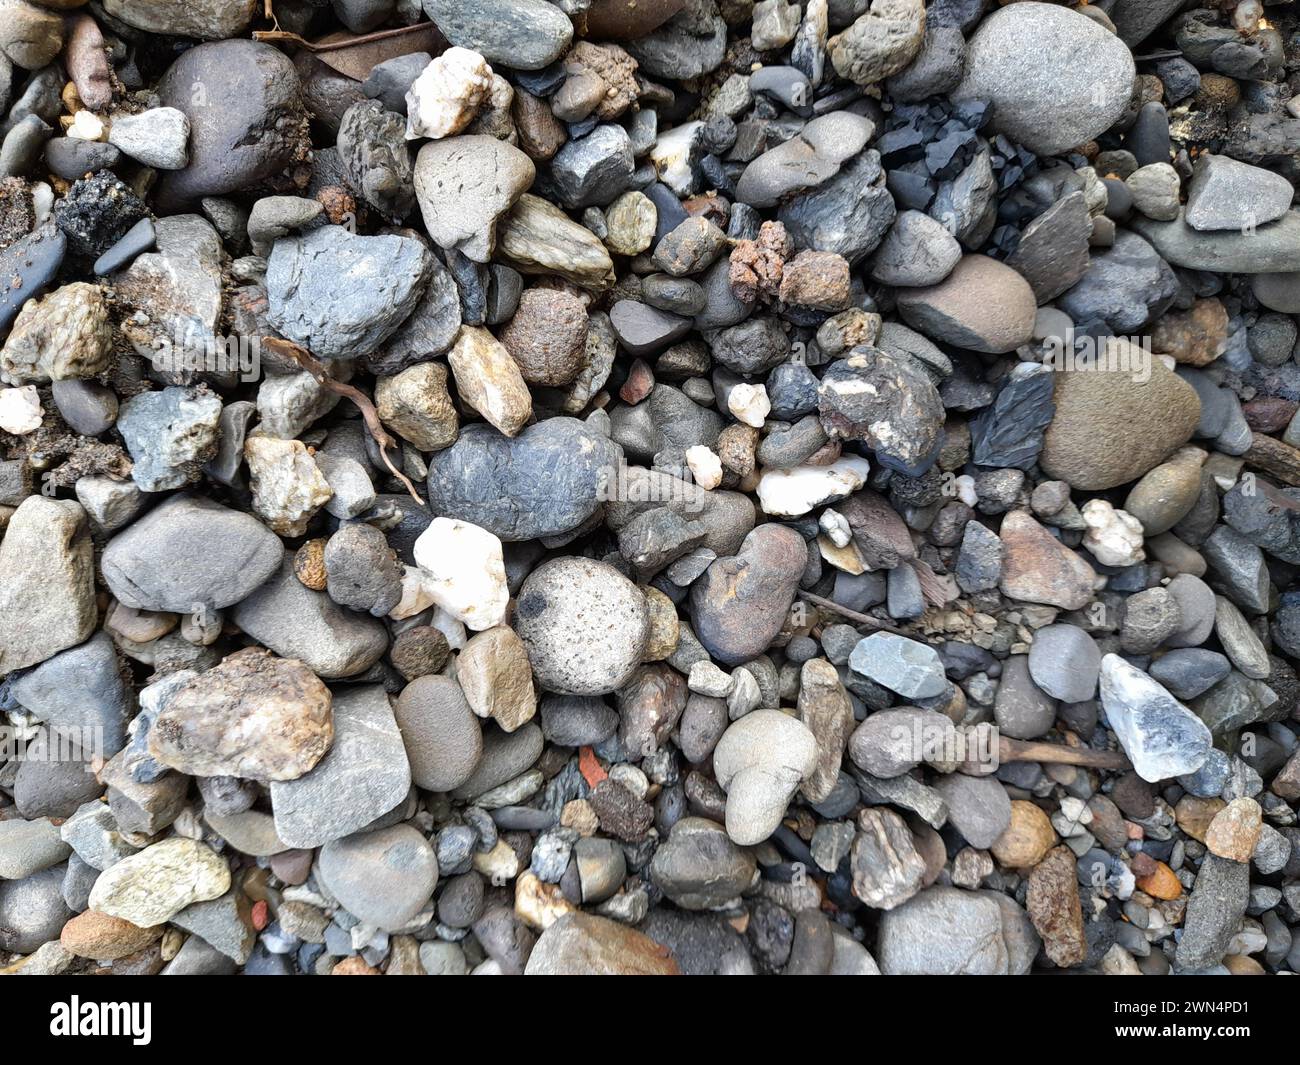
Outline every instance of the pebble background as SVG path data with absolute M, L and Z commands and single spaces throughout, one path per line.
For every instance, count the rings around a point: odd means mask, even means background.
M 1104 0 L 1085 5 L 964 0 L 0 0 L 0 707 L 9 741 L 0 768 L 0 972 L 308 974 L 1300 973 L 1300 210 L 1300 20 L 1290 3 Z

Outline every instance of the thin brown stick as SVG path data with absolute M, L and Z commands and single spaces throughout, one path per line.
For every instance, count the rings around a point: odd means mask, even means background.
M 798 596 L 815 605 L 839 614 L 854 621 L 859 624 L 870 626 L 876 629 L 907 637 L 903 631 L 876 618 L 842 606 L 830 600 L 812 593 L 800 591 Z
M 291 359 L 327 390 L 352 401 L 360 411 L 368 431 L 380 449 L 381 456 L 390 472 L 404 485 L 413 499 L 423 507 L 424 503 L 409 478 L 394 466 L 387 453 L 389 448 L 396 448 L 396 442 L 383 426 L 372 401 L 362 392 L 353 386 L 334 379 L 324 365 L 305 348 L 293 342 L 273 337 L 263 337 L 262 343 L 281 355 Z
M 368 44 L 421 31 L 426 32 L 431 28 L 428 22 L 394 29 L 379 31 L 342 40 L 330 42 L 312 42 L 293 32 L 283 30 L 255 31 L 253 35 L 255 40 L 268 42 L 281 41 L 289 42 L 315 53 L 333 51 L 364 44 Z
M 1002 762 L 1031 761 L 1073 765 L 1101 769 L 1128 769 L 1130 764 L 1123 751 L 1103 751 L 1035 741 L 1023 741 L 999 736 L 999 757 Z

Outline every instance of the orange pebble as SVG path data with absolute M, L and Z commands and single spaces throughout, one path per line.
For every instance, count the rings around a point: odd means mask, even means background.
M 1151 875 L 1140 878 L 1136 881 L 1138 887 L 1145 892 L 1153 897 L 1165 900 L 1176 900 L 1182 895 L 1182 886 L 1177 876 L 1167 864 L 1157 861 L 1155 870 Z
M 263 900 L 259 900 L 253 904 L 251 912 L 252 923 L 257 931 L 264 930 L 269 922 L 269 910 L 267 902 Z

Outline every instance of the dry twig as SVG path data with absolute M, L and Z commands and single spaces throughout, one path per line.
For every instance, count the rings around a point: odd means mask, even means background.
M 423 507 L 424 502 L 407 476 L 394 466 L 388 455 L 388 448 L 396 448 L 396 442 L 383 426 L 372 401 L 356 387 L 339 381 L 332 377 L 326 367 L 305 348 L 295 343 L 278 338 L 264 337 L 261 341 L 275 352 L 292 360 L 329 391 L 352 401 L 360 411 L 368 431 L 378 446 L 385 464 L 389 470 L 405 487 L 413 499 Z

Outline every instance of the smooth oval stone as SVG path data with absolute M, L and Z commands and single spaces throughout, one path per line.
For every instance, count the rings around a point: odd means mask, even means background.
M 748 533 L 736 556 L 715 559 L 692 587 L 691 614 L 696 636 L 714 658 L 731 666 L 762 655 L 781 628 L 789 611 L 807 563 L 807 548 L 801 536 L 785 526 L 765 523 Z
M 1037 303 L 1033 291 L 1021 275 L 1003 264 L 983 255 L 965 255 L 942 283 L 924 288 L 901 290 L 898 294 L 899 312 L 909 325 L 933 339 L 976 351 L 999 353 L 1012 351 L 1031 338 L 1037 311 Z
M 1087 632 L 1077 626 L 1063 623 L 1047 626 L 1037 631 L 1028 655 L 1028 664 L 1030 675 L 1036 685 L 1053 698 L 1069 703 L 1081 702 L 1095 697 L 1101 662 L 1101 654 L 1095 642 Z
M 62 230 L 53 226 L 44 227 L 16 241 L 6 249 L 0 251 L 0 277 L 5 281 L 0 287 L 0 333 L 5 333 L 27 300 L 41 296 L 57 274 L 66 253 L 67 240 Z
M 1131 482 L 1145 474 L 1190 438 L 1200 419 L 1201 405 L 1194 389 L 1156 359 L 1121 340 L 1110 339 L 1097 357 L 1129 362 L 1134 371 L 1067 370 L 1056 374 L 1055 414 L 1045 433 L 1040 465 L 1049 476 L 1069 482 L 1075 489 L 1102 490 Z M 1142 379 L 1146 367 L 1150 376 Z
M 292 61 L 271 45 L 241 38 L 203 43 L 183 53 L 169 68 L 156 88 L 161 104 L 182 111 L 190 121 L 189 164 L 185 169 L 165 173 L 159 187 L 160 207 L 247 189 L 271 180 L 293 164 L 307 162 L 310 145 L 307 117 L 300 96 L 300 82 Z
M 1130 49 L 1116 36 L 1091 19 L 1072 10 L 1047 3 L 1030 2 L 999 9 L 984 19 L 968 42 L 965 76 L 953 93 L 954 100 L 984 99 L 992 104 L 993 128 L 1039 155 L 1054 155 L 1084 143 L 1109 129 L 1123 115 L 1131 97 L 1136 69 Z
M 346 909 L 356 917 L 385 930 L 396 931 L 411 920 L 430 899 L 438 881 L 439 869 L 434 850 L 421 833 L 411 825 L 401 824 L 336 840 L 322 848 L 318 861 L 318 869 L 324 884 Z
M 77 379 L 53 381 L 51 388 L 56 407 L 66 423 L 74 432 L 87 436 L 98 436 L 112 426 L 116 420 L 119 406 L 117 395 L 110 388 L 97 382 Z
M 421 676 L 408 684 L 396 701 L 394 712 L 410 761 L 413 782 L 419 787 L 432 792 L 448 792 L 464 783 L 474 771 L 482 754 L 482 728 L 454 678 L 438 675 Z
M 610 565 L 585 558 L 565 557 L 546 562 L 530 575 L 519 591 L 513 626 L 524 643 L 531 666 L 541 686 L 548 691 L 578 695 L 600 695 L 620 688 L 640 665 L 649 637 L 649 620 L 645 597 L 636 586 Z
M 104 549 L 101 562 L 104 579 L 118 601 L 133 609 L 192 613 L 202 607 L 221 609 L 243 600 L 278 571 L 284 552 L 279 538 L 250 514 L 232 510 L 208 499 L 180 493 L 168 499 L 114 537 Z

